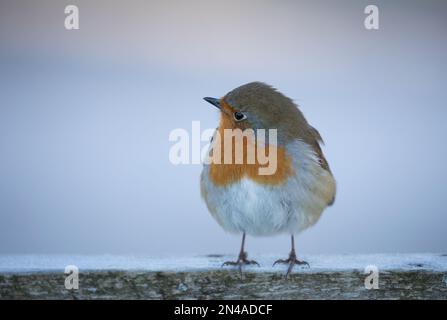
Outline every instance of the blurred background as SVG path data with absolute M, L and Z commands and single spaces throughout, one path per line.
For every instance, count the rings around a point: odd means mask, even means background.
M 169 161 L 169 133 L 176 128 L 190 129 L 192 120 L 200 121 L 203 129 L 217 126 L 218 112 L 201 99 L 205 96 L 220 97 L 233 88 L 251 81 L 263 81 L 273 85 L 298 103 L 310 123 L 320 131 L 326 143 L 324 151 L 338 183 L 336 204 L 327 209 L 318 224 L 297 238 L 297 251 L 305 253 L 447 252 L 446 178 L 447 60 L 447 1 L 365 1 L 359 0 L 313 1 L 102 1 L 0 0 L 0 253 L 55 253 L 181 255 L 239 252 L 240 237 L 224 233 L 208 213 L 199 193 L 200 165 L 173 166 Z M 258 253 L 289 253 L 289 238 L 285 235 L 271 238 L 248 238 L 246 247 L 252 258 Z M 80 13 L 80 29 L 68 31 L 64 26 L 64 8 L 70 4 L 78 5 Z M 366 30 L 364 8 L 369 4 L 378 5 L 380 12 L 380 30 Z

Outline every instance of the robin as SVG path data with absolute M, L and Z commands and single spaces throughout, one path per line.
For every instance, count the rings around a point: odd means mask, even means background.
M 304 116 L 293 101 L 269 85 L 259 82 L 253 82 L 241 86 L 231 91 L 220 99 L 207 97 L 203 99 L 220 109 L 220 123 L 215 132 L 222 138 L 226 129 L 253 129 L 276 129 L 276 171 L 267 175 L 259 173 L 260 163 L 224 163 L 217 161 L 204 164 L 201 176 L 201 194 L 211 214 L 225 231 L 242 235 L 242 243 L 237 261 L 227 261 L 222 265 L 235 265 L 242 273 L 242 265 L 258 264 L 255 260 L 248 260 L 244 247 L 246 234 L 254 236 L 268 236 L 284 233 L 291 235 L 291 250 L 288 258 L 275 261 L 274 265 L 278 264 L 288 264 L 286 278 L 290 273 L 295 265 L 309 265 L 298 259 L 295 250 L 294 236 L 313 225 L 318 221 L 324 209 L 335 202 L 336 184 L 328 163 L 320 147 L 323 141 L 318 131 L 308 123 Z M 215 139 L 211 143 L 211 151 L 218 146 L 223 146 L 222 139 Z

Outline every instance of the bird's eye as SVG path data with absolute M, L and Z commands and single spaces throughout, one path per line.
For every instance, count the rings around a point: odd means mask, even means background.
M 246 119 L 247 118 L 246 115 L 238 111 L 239 112 L 235 112 L 234 115 L 233 114 L 235 120 L 237 121 L 241 121 Z

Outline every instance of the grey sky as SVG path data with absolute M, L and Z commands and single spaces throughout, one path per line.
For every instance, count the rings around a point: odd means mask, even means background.
M 443 163 L 446 156 L 446 53 L 447 2 L 440 1 L 374 1 L 380 8 L 380 30 L 370 32 L 363 27 L 364 9 L 370 1 L 165 1 L 71 1 L 80 8 L 80 31 L 64 30 L 64 1 L 2 1 L 0 5 L 0 253 L 145 253 L 150 254 L 237 253 L 240 239 L 223 231 L 210 216 L 200 198 L 199 185 L 200 166 L 173 166 L 168 160 L 169 132 L 176 128 L 190 128 L 192 120 L 200 120 L 203 128 L 216 127 L 218 113 L 201 99 L 205 96 L 220 96 L 236 86 L 255 80 L 268 82 L 296 101 L 311 124 L 318 128 L 326 143 L 324 150 L 338 183 L 336 204 L 327 210 L 318 224 L 297 238 L 298 250 L 311 253 L 447 251 L 445 200 L 447 172 Z M 289 239 L 285 236 L 270 238 L 248 238 L 248 252 L 289 252 Z

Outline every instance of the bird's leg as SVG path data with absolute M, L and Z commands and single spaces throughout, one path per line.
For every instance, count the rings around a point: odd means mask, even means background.
M 245 231 L 242 236 L 242 240 L 240 252 L 237 261 L 227 261 L 222 264 L 222 267 L 230 265 L 231 266 L 238 266 L 239 270 L 242 276 L 242 266 L 245 265 L 250 265 L 254 264 L 259 266 L 259 263 L 253 260 L 248 260 L 247 257 L 247 252 L 244 251 L 245 239 Z
M 289 255 L 288 259 L 280 259 L 274 262 L 273 266 L 275 266 L 277 263 L 282 264 L 288 264 L 288 270 L 287 268 L 286 279 L 292 270 L 294 265 L 307 265 L 309 268 L 309 264 L 305 261 L 298 260 L 296 255 L 294 241 L 294 237 L 292 234 L 291 239 L 291 251 Z

